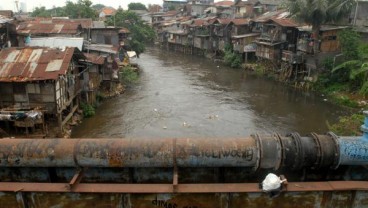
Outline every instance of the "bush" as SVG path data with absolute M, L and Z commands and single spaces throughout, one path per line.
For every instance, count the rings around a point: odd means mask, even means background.
M 133 68 L 128 66 L 126 67 L 125 67 L 121 69 L 122 81 L 127 84 L 134 83 L 138 80 L 139 76 L 138 77 L 138 72 Z
M 331 131 L 340 136 L 357 136 L 362 135 L 362 133 L 360 129 L 360 127 L 363 123 L 364 119 L 364 115 L 360 114 L 352 114 L 354 115 L 340 117 L 338 123 L 331 125 L 333 126 L 328 125 L 328 126 L 330 130 Z
M 242 63 L 242 59 L 241 55 L 233 52 L 231 48 L 232 47 L 225 47 L 224 63 L 229 66 L 233 68 L 238 68 L 240 67 Z
M 333 98 L 334 102 L 340 105 L 341 105 L 353 108 L 358 108 L 359 106 L 359 104 L 355 101 L 350 99 L 349 97 L 341 95 L 342 96 L 334 97 Z
M 84 117 L 91 117 L 95 115 L 95 108 L 91 105 L 85 103 L 81 103 L 81 107 L 83 112 Z

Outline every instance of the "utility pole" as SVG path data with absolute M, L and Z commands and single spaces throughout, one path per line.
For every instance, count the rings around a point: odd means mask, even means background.
M 15 4 L 17 11 L 18 14 L 19 12 L 19 5 L 18 7 L 19 0 L 15 0 Z

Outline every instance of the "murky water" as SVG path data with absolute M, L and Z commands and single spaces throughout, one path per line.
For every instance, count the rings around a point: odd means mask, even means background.
M 265 133 L 278 132 L 283 134 L 294 131 L 304 134 L 311 132 L 323 133 L 327 131 L 327 122 L 334 123 L 338 116 L 344 114 L 345 110 L 325 101 L 323 97 L 297 91 L 276 82 L 252 75 L 242 70 L 230 69 L 206 59 L 179 53 L 168 52 L 155 48 L 150 48 L 137 61 L 142 70 L 140 81 L 135 87 L 119 97 L 106 101 L 99 107 L 95 116 L 84 120 L 82 124 L 73 130 L 73 137 L 107 137 L 111 138 L 130 137 L 232 137 L 248 136 L 253 133 Z

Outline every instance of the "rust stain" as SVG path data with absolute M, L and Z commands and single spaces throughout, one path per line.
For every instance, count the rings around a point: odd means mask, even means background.
M 67 48 L 63 51 L 56 49 L 45 48 L 39 47 L 33 48 L 7 48 L 0 51 L 0 81 L 7 82 L 22 82 L 40 80 L 55 80 L 62 74 L 66 74 L 69 65 L 72 60 L 72 57 L 74 53 L 75 48 Z M 49 62 L 59 60 L 63 62 L 57 70 L 53 71 L 47 71 L 47 67 Z

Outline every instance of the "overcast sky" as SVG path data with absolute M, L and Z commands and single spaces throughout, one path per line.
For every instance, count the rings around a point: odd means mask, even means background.
M 107 6 L 111 6 L 115 8 L 117 8 L 122 5 L 123 9 L 127 9 L 127 5 L 132 2 L 139 2 L 146 5 L 151 4 L 157 4 L 162 5 L 163 0 L 110 0 L 92 0 L 93 4 L 99 4 L 97 3 L 103 4 Z M 19 6 L 21 2 L 22 2 L 26 4 L 27 10 L 28 12 L 32 12 L 34 8 L 44 6 L 47 8 L 51 8 L 54 6 L 58 7 L 61 6 L 65 5 L 66 0 L 19 0 Z M 7 10 L 11 10 L 15 11 L 16 9 L 15 4 L 15 0 L 0 0 L 0 9 Z M 72 0 L 72 2 L 77 2 L 77 0 Z

